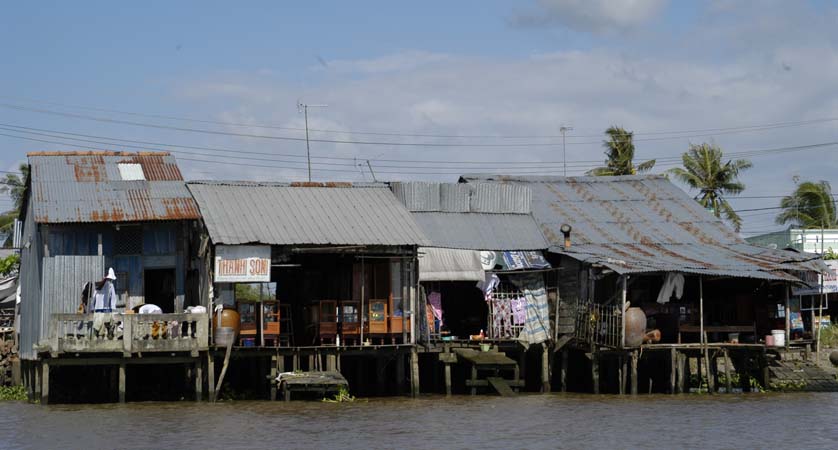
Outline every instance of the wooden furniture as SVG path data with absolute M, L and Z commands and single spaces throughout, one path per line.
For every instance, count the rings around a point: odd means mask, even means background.
M 360 319 L 360 307 L 358 301 L 342 301 L 340 308 L 340 330 L 341 338 L 347 341 L 354 340 L 355 342 L 360 341 L 360 328 L 361 324 Z
M 471 395 L 476 395 L 478 387 L 492 387 L 502 395 L 506 395 L 525 386 L 525 380 L 521 379 L 518 363 L 510 358 L 504 353 L 494 350 L 487 352 L 483 352 L 467 348 L 453 348 L 452 351 L 462 360 L 471 366 L 470 377 L 465 383 L 470 389 Z M 505 378 L 504 375 L 509 376 L 511 371 L 511 378 Z
M 287 303 L 279 303 L 279 322 L 280 330 L 278 339 L 279 345 L 292 346 L 294 342 L 294 334 L 293 319 L 291 311 L 291 305 Z
M 338 315 L 338 302 L 334 300 L 321 300 L 320 303 L 319 326 L 319 337 L 322 345 L 327 340 L 334 342 L 338 329 L 337 321 Z
M 379 338 L 383 340 L 388 334 L 388 300 L 379 300 L 371 299 L 368 304 L 369 332 L 371 338 Z
M 410 331 L 410 321 L 405 321 L 403 316 L 404 312 L 401 306 L 402 302 L 401 298 L 394 298 L 392 292 L 389 297 L 389 332 L 393 341 L 401 337 L 406 327 L 408 334 Z
M 240 345 L 245 345 L 246 339 L 252 339 L 254 347 L 259 339 L 257 325 L 259 322 L 257 315 L 258 315 L 257 303 L 238 302 L 237 307 L 240 316 L 241 324 L 239 334 Z
M 280 326 L 280 316 L 279 303 L 276 301 L 264 301 L 262 304 L 262 334 L 265 344 L 265 345 L 278 346 L 281 327 Z

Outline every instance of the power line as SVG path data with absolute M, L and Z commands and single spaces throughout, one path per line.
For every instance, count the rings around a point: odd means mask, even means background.
M 68 117 L 101 122 L 159 129 L 216 135 L 299 142 L 306 141 L 306 138 L 286 136 L 266 135 L 260 134 L 227 132 L 212 130 L 191 128 L 131 121 L 77 114 L 58 111 L 27 107 L 4 103 L 0 103 L 0 107 L 19 110 Z M 448 147 L 471 148 L 495 148 L 500 149 L 534 147 L 548 148 L 558 144 L 554 142 L 542 143 L 529 142 L 509 144 L 487 143 L 466 143 L 458 142 L 454 143 L 424 142 L 396 142 L 353 140 L 325 139 L 308 139 L 313 142 L 340 144 L 367 145 L 379 145 L 408 148 L 413 147 L 435 147 L 444 148 Z M 647 141 L 655 141 L 715 136 L 724 132 L 697 134 L 668 137 L 645 138 L 633 139 L 634 142 Z M 593 144 L 600 145 L 604 141 L 590 141 L 588 142 L 571 142 L 566 145 L 588 145 Z
M 231 122 L 192 118 L 169 115 L 143 113 L 114 109 L 66 104 L 57 102 L 27 99 L 5 96 L 0 97 L 13 101 L 56 106 L 64 108 L 103 112 L 158 119 L 229 126 L 271 129 L 303 132 L 306 128 L 280 126 L 272 124 Z M 406 137 L 448 138 L 511 139 L 558 139 L 564 135 L 497 135 L 412 133 L 404 132 L 363 131 L 320 129 L 309 128 L 313 132 L 352 135 L 364 135 Z M 725 134 L 729 132 L 738 132 L 759 131 L 771 129 L 801 126 L 838 121 L 838 118 L 820 118 L 803 121 L 793 121 L 731 127 L 725 127 L 679 130 L 635 132 L 636 136 L 655 135 L 704 133 Z M 603 134 L 589 134 L 587 135 L 567 135 L 572 138 L 600 138 Z

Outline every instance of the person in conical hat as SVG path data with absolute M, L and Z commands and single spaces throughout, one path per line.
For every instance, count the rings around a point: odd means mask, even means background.
M 114 282 L 117 278 L 112 267 L 109 269 L 101 282 L 101 287 L 97 286 L 97 291 L 94 297 L 94 312 L 104 312 L 109 313 L 115 311 L 116 307 L 117 296 L 115 291 Z

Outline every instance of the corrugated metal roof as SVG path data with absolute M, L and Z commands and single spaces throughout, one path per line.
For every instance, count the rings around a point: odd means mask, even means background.
M 527 214 L 452 213 L 440 212 L 414 212 L 413 216 L 435 247 L 478 250 L 543 250 L 549 247 L 533 217 Z
M 40 223 L 115 222 L 193 219 L 200 218 L 197 207 L 184 183 L 174 157 L 167 153 L 87 152 L 39 152 L 28 154 L 31 171 L 31 186 L 35 221 Z M 119 165 L 135 165 L 128 180 L 122 178 Z M 144 179 L 135 179 L 142 174 Z
M 749 245 L 721 221 L 703 208 L 683 191 L 661 176 L 581 177 L 526 177 L 491 175 L 464 175 L 462 180 L 529 186 L 533 194 L 532 214 L 551 246 L 550 250 L 588 263 L 602 264 L 620 273 L 681 271 L 685 272 L 770 279 L 795 279 L 781 270 L 819 270 L 816 255 L 766 249 Z M 560 227 L 566 223 L 572 226 L 571 247 L 565 250 Z
M 495 183 L 447 183 L 425 182 L 392 182 L 391 188 L 398 199 L 412 212 L 450 212 L 461 213 L 470 212 L 508 214 L 529 214 L 531 210 L 532 193 L 527 186 L 517 185 L 503 185 Z
M 258 243 L 276 245 L 428 245 L 429 241 L 406 209 L 395 197 L 385 184 L 314 183 L 269 183 L 200 181 L 187 184 L 198 204 L 211 238 L 215 244 L 235 244 Z

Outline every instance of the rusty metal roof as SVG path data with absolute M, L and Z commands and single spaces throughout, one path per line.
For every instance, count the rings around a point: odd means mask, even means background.
M 275 183 L 208 181 L 188 182 L 188 187 L 198 204 L 213 243 L 218 244 L 239 244 L 256 243 L 276 245 L 363 245 L 401 246 L 428 245 L 429 241 L 411 215 L 384 184 L 363 183 L 359 184 L 341 183 Z
M 818 255 L 766 249 L 748 244 L 720 220 L 701 207 L 697 202 L 663 176 L 577 177 L 528 177 L 489 175 L 466 175 L 461 178 L 468 182 L 492 182 L 530 186 L 533 195 L 532 213 L 553 252 L 567 255 L 582 262 L 602 265 L 621 273 L 664 272 L 674 271 L 740 277 L 794 280 L 785 270 L 820 270 Z M 566 223 L 572 226 L 570 249 L 563 248 L 564 239 L 559 227 Z
M 31 171 L 31 191 L 35 221 L 41 223 L 118 222 L 194 219 L 201 218 L 197 206 L 186 187 L 174 157 L 164 152 L 37 152 L 28 154 Z

